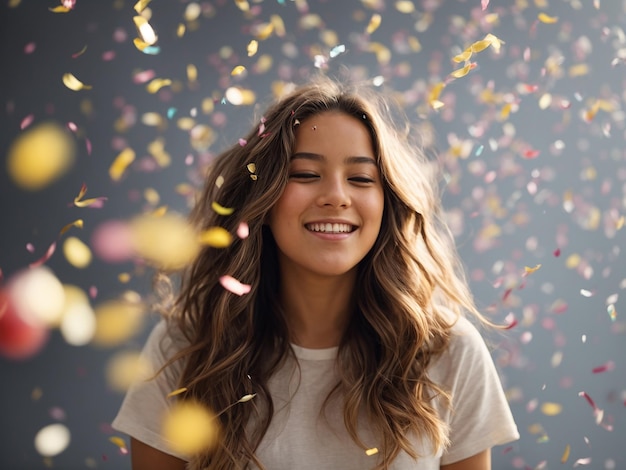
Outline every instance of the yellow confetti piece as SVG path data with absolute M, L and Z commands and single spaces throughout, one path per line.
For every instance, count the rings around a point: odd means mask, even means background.
M 555 416 L 561 413 L 562 411 L 562 405 L 561 405 L 557 403 L 549 402 L 544 402 L 541 407 L 541 411 L 544 415 L 549 416 Z
M 56 13 L 66 13 L 70 11 L 71 11 L 71 9 L 61 5 L 51 8 L 49 8 L 49 11 Z
M 154 217 L 162 217 L 166 214 L 168 210 L 168 206 L 162 206 L 152 211 L 151 216 Z
M 567 444 L 562 455 L 560 460 L 561 464 L 565 464 L 569 458 L 571 448 L 569 444 Z
M 590 72 L 589 67 L 587 64 L 577 64 L 572 66 L 571 66 L 568 73 L 570 77 L 577 77 L 586 75 Z
M 180 23 L 177 28 L 177 29 L 176 33 L 177 37 L 182 38 L 184 35 L 186 31 L 186 27 L 184 24 Z
M 252 57 L 253 56 L 257 53 L 258 49 L 258 41 L 254 40 L 251 40 L 247 46 L 247 53 L 248 57 Z
M 118 281 L 123 284 L 129 283 L 131 279 L 131 275 L 129 273 L 125 272 L 124 273 L 120 273 L 118 276 Z
M 535 267 L 531 267 L 525 266 L 524 268 L 525 274 L 530 274 L 535 272 L 541 268 L 541 264 L 537 264 Z
M 558 17 L 554 16 L 550 16 L 543 12 L 542 12 L 538 14 L 538 20 L 543 23 L 546 24 L 553 24 L 557 22 L 558 22 Z
M 238 8 L 242 11 L 244 12 L 248 12 L 250 10 L 250 6 L 247 0 L 235 0 L 235 3 Z
M 250 173 L 254 174 L 255 172 L 256 174 L 256 167 L 255 163 L 249 163 L 246 167 Z
M 187 73 L 187 78 L 189 82 L 194 82 L 197 80 L 198 74 L 197 67 L 193 64 L 188 64 L 186 69 Z
M 367 34 L 372 34 L 380 25 L 382 21 L 382 17 L 380 14 L 376 13 L 374 14 L 373 14 L 366 29 Z
M 445 83 L 443 82 L 439 82 L 430 89 L 427 100 L 430 106 L 433 106 L 433 103 L 437 102 L 443 89 L 445 88 Z
M 255 394 L 248 394 L 243 396 L 236 402 L 239 403 L 244 403 L 249 401 L 255 397 L 257 395 Z
M 274 31 L 274 25 L 271 23 L 264 23 L 260 25 L 253 31 L 253 33 L 258 40 L 264 40 L 270 37 Z
M 379 452 L 377 448 L 375 447 L 373 448 L 367 449 L 365 452 L 367 456 L 371 456 L 377 454 Z
M 101 201 L 106 198 L 99 197 L 97 198 L 92 198 L 83 200 L 83 198 L 87 192 L 87 185 L 83 183 L 80 190 L 78 195 L 75 197 L 73 202 L 76 207 L 87 207 Z
M 147 43 L 146 42 L 139 38 L 134 38 L 133 41 L 133 43 L 135 46 L 139 51 L 142 51 L 151 45 Z
M 143 326 L 144 318 L 144 307 L 139 303 L 122 300 L 110 300 L 96 307 L 94 311 L 96 318 L 96 327 L 93 339 L 93 343 L 99 346 L 108 347 L 116 347 L 123 344 L 140 332 Z
M 215 445 L 218 434 L 218 424 L 213 413 L 205 407 L 198 403 L 189 401 L 183 402 L 176 402 L 165 417 L 162 424 L 162 434 L 170 447 L 175 451 L 185 455 L 193 455 L 210 449 Z
M 271 15 L 270 20 L 271 24 L 273 25 L 273 29 L 275 33 L 278 37 L 284 37 L 286 33 L 286 31 L 283 19 L 278 15 L 273 14 L 275 15 Z
M 156 79 L 151 80 L 147 86 L 146 85 L 146 89 L 149 93 L 154 94 L 158 92 L 159 90 L 165 86 L 168 86 L 172 84 L 172 81 L 169 79 L 154 78 Z
M 211 205 L 212 209 L 217 213 L 220 215 L 224 215 L 225 216 L 230 215 L 234 212 L 234 208 L 227 208 L 222 206 L 214 200 Z
M 124 450 L 127 448 L 126 443 L 123 438 L 122 438 L 118 436 L 109 436 L 109 441 L 121 449 Z
M 9 148 L 7 159 L 7 170 L 12 180 L 23 189 L 35 191 L 42 189 L 59 178 L 69 170 L 75 160 L 75 143 L 66 130 L 57 124 L 45 123 L 30 128 L 18 135 Z
M 164 147 L 165 144 L 162 138 L 157 138 L 148 145 L 147 149 L 150 155 L 157 161 L 158 165 L 162 168 L 169 166 L 171 162 L 171 157 Z
M 91 263 L 92 257 L 92 253 L 88 246 L 79 239 L 75 237 L 68 237 L 63 244 L 63 253 L 68 262 L 73 266 L 80 269 L 86 268 Z
M 134 161 L 135 157 L 135 152 L 130 148 L 126 148 L 116 157 L 109 169 L 109 174 L 112 180 L 119 181 L 126 170 L 130 164 Z
M 540 109 L 544 110 L 548 108 L 551 105 L 552 101 L 552 95 L 549 93 L 544 93 L 540 98 L 538 104 Z
M 472 64 L 468 64 L 463 67 L 463 68 L 453 71 L 450 75 L 455 78 L 460 78 L 466 76 L 473 67 Z
M 231 72 L 231 76 L 234 76 L 242 74 L 246 69 L 245 66 L 239 65 L 235 67 L 234 67 L 232 71 Z
M 476 53 L 480 52 L 484 50 L 488 47 L 492 45 L 492 40 L 488 39 L 485 39 L 477 41 L 470 46 L 471 52 Z
M 232 237 L 230 233 L 225 229 L 221 227 L 212 227 L 202 232 L 199 236 L 199 243 L 217 248 L 222 248 L 226 247 L 230 245 L 232 241 Z
M 503 119 L 507 119 L 509 116 L 512 108 L 512 104 L 510 103 L 506 103 L 503 107 L 500 113 L 500 118 Z
M 467 48 L 463 53 L 459 54 L 452 58 L 453 61 L 457 63 L 466 62 L 471 58 L 472 52 L 471 48 Z
M 143 381 L 149 379 L 153 372 L 147 360 L 141 356 L 140 352 L 132 351 L 122 351 L 111 357 L 106 366 L 105 370 L 105 374 L 108 385 L 113 390 L 121 393 L 126 392 L 133 383 Z
M 135 7 L 133 7 L 137 14 L 140 14 L 147 6 L 151 1 L 152 0 L 138 0 L 134 6 Z
M 65 73 L 62 78 L 64 85 L 68 88 L 74 91 L 79 91 L 84 89 L 87 90 L 92 88 L 92 86 L 84 84 L 71 73 Z
M 501 46 L 506 43 L 505 42 L 494 35 L 490 33 L 489 33 L 485 36 L 485 40 L 487 40 L 490 42 L 490 46 L 498 53 L 500 52 Z
M 149 264 L 166 269 L 179 269 L 190 263 L 196 256 L 200 248 L 196 231 L 191 226 L 185 218 L 174 213 L 168 213 L 159 218 L 146 215 L 139 216 L 132 220 L 130 225 L 132 246 L 135 253 Z
M 400 0 L 395 2 L 395 8 L 400 12 L 406 14 L 413 13 L 415 10 L 415 6 L 412 1 L 406 0 Z
M 170 398 L 181 394 L 187 391 L 187 387 L 181 387 L 183 388 L 179 388 L 167 394 L 166 398 Z
M 73 222 L 67 224 L 60 230 L 59 235 L 62 235 L 68 231 L 71 227 L 83 228 L 84 223 L 82 219 L 78 219 Z

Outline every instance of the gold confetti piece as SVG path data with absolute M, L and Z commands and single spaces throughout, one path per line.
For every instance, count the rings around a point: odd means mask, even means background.
M 278 15 L 273 14 L 270 18 L 270 21 L 273 26 L 274 31 L 278 37 L 284 37 L 286 33 L 286 31 L 283 19 Z
M 246 69 L 245 66 L 239 65 L 235 67 L 234 67 L 232 71 L 231 72 L 231 76 L 234 76 L 242 74 Z
M 124 450 L 127 448 L 124 439 L 118 436 L 109 436 L 109 441 L 114 444 L 121 449 Z
M 183 388 L 179 388 L 167 394 L 166 398 L 170 398 L 178 395 L 183 393 L 187 391 L 187 387 L 181 387 Z
M 450 73 L 451 76 L 455 78 L 460 78 L 466 76 L 473 67 L 474 69 L 474 64 L 468 64 L 463 67 L 464 68 L 458 69 Z
M 468 49 L 452 58 L 453 61 L 457 63 L 466 62 L 471 58 L 472 52 L 471 48 L 468 48 Z
M 129 273 L 125 272 L 124 273 L 120 273 L 118 276 L 118 281 L 123 284 L 124 284 L 128 283 L 131 279 L 131 275 Z
M 151 80 L 147 86 L 146 85 L 146 89 L 149 93 L 154 94 L 158 92 L 159 90 L 165 86 L 168 86 L 172 84 L 172 81 L 169 79 L 154 78 L 156 79 Z
M 510 103 L 506 103 L 503 107 L 500 114 L 500 118 L 503 119 L 503 120 L 508 118 L 510 114 L 512 108 L 512 104 Z
M 145 44 L 150 45 L 154 45 L 157 40 L 157 36 L 147 19 L 142 16 L 134 16 L 133 18 L 136 28 L 141 39 Z
M 259 40 L 264 40 L 270 37 L 274 31 L 274 25 L 271 23 L 264 23 L 253 29 L 253 33 L 255 37 Z
M 105 377 L 110 388 L 115 391 L 123 393 L 127 391 L 134 382 L 146 380 L 151 376 L 152 372 L 146 359 L 142 358 L 139 352 L 129 351 L 122 351 L 111 357 L 106 366 L 105 371 Z
M 373 448 L 367 449 L 365 452 L 367 456 L 371 456 L 377 454 L 379 452 L 377 448 L 375 447 Z
M 232 237 L 230 233 L 225 229 L 221 227 L 212 227 L 200 233 L 199 238 L 199 243 L 206 245 L 216 248 L 222 248 L 226 247 L 230 245 L 232 241 Z
M 255 172 L 256 174 L 256 167 L 255 163 L 249 163 L 246 167 L 250 173 L 254 174 Z
M 218 424 L 214 414 L 208 409 L 199 403 L 188 401 L 176 402 L 171 408 L 165 417 L 162 424 L 162 434 L 169 446 L 175 451 L 185 455 L 192 455 L 209 450 L 215 445 L 219 431 Z
M 539 108 L 543 110 L 547 109 L 551 104 L 552 102 L 552 95 L 549 93 L 544 93 L 540 98 L 538 104 L 539 104 Z
M 63 244 L 63 253 L 68 262 L 73 266 L 80 269 L 86 268 L 91 263 L 92 257 L 92 253 L 88 246 L 76 237 L 68 237 Z
M 184 35 L 186 31 L 186 27 L 184 24 L 180 23 L 177 28 L 177 32 L 176 33 L 177 37 L 182 38 Z
M 230 215 L 234 212 L 234 208 L 227 208 L 222 206 L 214 200 L 211 205 L 212 209 L 217 213 L 220 215 L 224 215 L 225 216 Z
M 101 204 L 107 197 L 102 197 L 92 198 L 84 200 L 82 199 L 85 195 L 87 191 L 87 184 L 83 183 L 80 190 L 78 195 L 75 197 L 73 202 L 76 207 L 85 207 L 96 204 Z
M 570 67 L 568 73 L 570 77 L 577 77 L 587 75 L 589 72 L 589 66 L 586 64 L 577 64 Z
M 382 21 L 382 18 L 380 14 L 376 13 L 372 15 L 372 16 L 366 29 L 367 34 L 372 34 L 380 25 Z
M 158 165 L 162 168 L 169 166 L 171 162 L 171 157 L 165 149 L 165 144 L 163 138 L 157 138 L 148 145 L 147 149 L 151 156 L 157 161 Z
M 494 35 L 490 33 L 489 33 L 485 36 L 485 40 L 487 40 L 490 42 L 490 46 L 498 53 L 500 52 L 501 46 L 506 43 L 505 42 Z
M 129 165 L 133 162 L 135 158 L 135 154 L 134 150 L 130 148 L 126 148 L 116 157 L 109 169 L 109 174 L 112 180 L 119 181 Z
M 403 0 L 401 1 L 396 1 L 395 3 L 395 7 L 399 12 L 407 14 L 412 13 L 415 11 L 415 7 L 412 1 L 407 0 Z
M 76 78 L 73 74 L 69 73 L 65 73 L 62 78 L 62 80 L 65 86 L 73 91 L 88 90 L 92 88 L 92 86 L 83 84 L 81 81 Z
M 98 346 L 107 347 L 115 347 L 120 346 L 140 332 L 143 327 L 144 317 L 144 307 L 138 303 L 121 300 L 110 300 L 96 307 L 94 311 L 96 319 L 96 327 L 92 342 Z
M 250 6 L 247 0 L 235 0 L 235 3 L 238 8 L 242 11 L 244 12 L 248 12 L 250 10 Z
M 554 16 L 550 16 L 543 12 L 542 12 L 538 14 L 538 20 L 543 23 L 546 24 L 553 24 L 557 22 L 558 22 L 558 17 Z
M 198 74 L 197 67 L 193 64 L 188 64 L 186 70 L 187 74 L 187 78 L 189 82 L 193 82 L 197 81 Z
M 135 46 L 139 51 L 144 51 L 144 49 L 145 49 L 151 45 L 147 43 L 146 42 L 139 38 L 134 38 L 133 41 L 133 43 Z
M 168 206 L 162 206 L 152 211 L 151 216 L 154 217 L 162 217 L 166 214 L 168 210 Z
M 258 41 L 254 40 L 251 40 L 247 46 L 247 53 L 248 57 L 252 57 L 253 56 L 257 53 L 258 49 Z
M 190 225 L 184 217 L 174 213 L 168 213 L 159 218 L 146 215 L 139 216 L 132 220 L 130 224 L 133 251 L 151 265 L 167 269 L 176 269 L 181 268 L 190 263 L 196 256 L 200 248 L 196 231 Z
M 153 205 L 157 205 L 160 201 L 160 197 L 158 191 L 157 191 L 153 188 L 146 188 L 144 191 L 144 197 L 149 204 Z
M 525 266 L 524 268 L 525 274 L 529 274 L 533 273 L 539 269 L 541 268 L 541 264 L 537 264 L 535 267 L 531 267 Z
M 134 7 L 133 7 L 137 14 L 140 14 L 146 7 L 151 1 L 152 0 L 138 0 Z
M 83 346 L 87 344 L 92 340 L 95 333 L 96 323 L 95 315 L 88 298 L 87 294 L 80 288 L 76 286 L 64 284 L 63 287 L 65 294 L 65 301 L 62 318 L 58 326 L 63 339 L 69 344 L 75 346 Z
M 384 65 L 388 64 L 391 58 L 391 52 L 389 48 L 380 43 L 373 42 L 368 45 L 368 50 L 375 53 L 377 60 L 380 65 Z
M 72 166 L 75 156 L 75 144 L 69 133 L 59 125 L 51 123 L 45 123 L 30 128 L 18 135 L 9 148 L 7 159 L 7 169 L 10 176 L 15 183 L 23 189 L 30 190 L 39 190 L 61 177 Z
M 557 403 L 549 402 L 544 402 L 541 407 L 541 411 L 544 415 L 549 416 L 555 416 L 561 413 L 562 411 L 562 405 L 561 405 Z
M 471 52 L 476 53 L 478 53 L 484 50 L 488 47 L 492 45 L 492 41 L 489 39 L 485 39 L 474 42 L 470 47 Z
M 433 103 L 438 102 L 440 95 L 442 91 L 445 87 L 445 83 L 444 82 L 440 82 L 435 85 L 430 89 L 427 100 L 429 105 L 433 108 Z
M 60 5 L 53 8 L 49 8 L 49 11 L 56 13 L 66 13 L 70 11 L 71 11 L 71 9 L 61 5 Z

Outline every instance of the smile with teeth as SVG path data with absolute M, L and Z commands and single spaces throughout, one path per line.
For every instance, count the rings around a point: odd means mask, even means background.
M 310 224 L 306 224 L 306 228 L 311 231 L 315 232 L 330 233 L 349 233 L 353 231 L 355 227 L 349 224 L 339 223 L 312 223 Z

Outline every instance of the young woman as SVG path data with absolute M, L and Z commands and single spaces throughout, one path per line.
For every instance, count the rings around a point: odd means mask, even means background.
M 434 172 L 417 146 L 411 143 L 410 129 L 395 126 L 391 103 L 369 88 L 343 85 L 325 77 L 293 90 L 270 107 L 242 145 L 236 144 L 215 159 L 190 219 L 199 231 L 220 225 L 234 235 L 242 221 L 249 225 L 248 238 L 234 237 L 228 248 L 205 248 L 184 272 L 172 312 L 152 331 L 143 353 L 160 372 L 154 379 L 138 383 L 129 390 L 113 426 L 130 435 L 133 469 L 349 469 L 490 470 L 490 449 L 519 437 L 492 360 L 481 336 L 465 315 L 487 322 L 476 310 L 448 231 L 442 222 Z M 219 413 L 220 437 L 214 448 L 192 456 L 174 452 L 161 434 L 161 422 L 173 400 L 194 400 Z M 219 283 L 225 274 L 251 286 L 249 293 L 238 296 Z M 219 215 L 213 203 L 235 209 L 231 215 Z M 186 392 L 168 399 L 167 394 L 183 386 Z M 238 400 L 253 393 L 254 398 L 241 404 Z

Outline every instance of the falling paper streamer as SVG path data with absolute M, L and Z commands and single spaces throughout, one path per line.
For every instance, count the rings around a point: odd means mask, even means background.
M 251 285 L 243 284 L 239 281 L 231 276 L 226 275 L 219 278 L 220 283 L 225 289 L 234 294 L 241 296 L 250 292 L 251 288 Z

